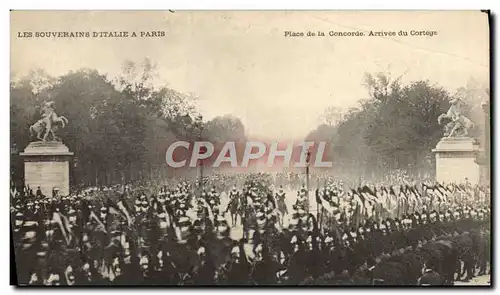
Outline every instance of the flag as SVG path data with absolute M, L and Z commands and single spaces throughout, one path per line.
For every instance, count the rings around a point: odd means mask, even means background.
M 393 218 L 397 216 L 399 209 L 400 205 L 397 197 L 393 187 L 391 186 L 389 190 L 389 198 L 387 198 L 391 201 L 389 202 L 391 205 L 389 213 L 390 213 L 390 217 Z
M 333 215 L 338 214 L 340 210 L 339 210 L 338 206 L 336 209 L 333 205 L 332 207 L 331 204 L 323 198 L 323 195 L 320 191 L 318 194 L 318 191 L 316 196 L 318 204 L 321 204 L 322 208 L 324 208 L 329 214 Z
M 378 202 L 374 192 L 367 186 L 364 186 L 362 190 L 361 191 L 361 196 L 363 197 L 364 201 L 364 206 L 365 210 L 364 214 L 368 217 L 370 218 L 373 216 L 375 203 L 376 204 Z
M 68 246 L 71 241 L 72 237 L 72 234 L 69 226 L 69 222 L 67 218 L 62 214 L 59 212 L 54 212 L 53 215 L 52 219 L 58 224 L 60 230 Z
M 318 187 L 315 191 L 316 203 L 319 204 L 323 205 L 322 203 L 322 199 L 320 195 L 322 194 L 322 193 Z
M 107 213 L 112 215 L 116 215 L 120 216 L 121 214 L 118 208 L 114 202 L 110 199 L 107 199 L 106 206 L 108 210 Z
M 132 222 L 132 220 L 129 207 L 125 199 L 125 195 L 123 193 L 120 197 L 120 199 L 117 203 L 117 207 L 120 211 L 125 217 L 129 226 L 131 226 Z
M 18 194 L 16 186 L 11 186 L 11 191 L 10 189 L 12 199 L 15 199 L 16 198 Z
M 357 191 L 353 190 L 353 199 L 356 204 L 355 213 L 355 219 L 356 217 L 355 223 L 354 221 L 356 227 L 358 226 L 360 219 L 364 212 L 365 208 L 364 201 L 364 197 L 362 197 L 361 193 L 360 195 Z
M 384 186 L 380 189 L 375 191 L 376 198 L 377 200 L 375 214 L 375 218 L 376 220 L 380 220 L 384 218 L 384 209 L 387 208 L 387 204 L 388 200 L 387 201 L 387 196 Z
M 438 186 L 434 189 L 434 193 L 437 197 L 440 202 L 441 202 L 445 201 L 445 197 L 444 190 L 442 190 L 442 187 Z
M 206 201 L 205 199 L 201 198 L 199 199 L 203 206 L 204 207 L 206 208 L 208 215 L 209 218 L 213 225 L 214 223 L 214 216 L 210 206 L 209 205 Z
M 410 186 L 410 191 L 415 202 L 415 206 L 413 209 L 413 211 L 417 211 L 423 207 L 423 200 L 416 186 L 412 186 L 411 188 Z
M 95 220 L 97 222 L 98 226 L 98 230 L 100 230 L 106 233 L 106 228 L 104 224 L 95 213 L 92 209 L 89 214 L 89 220 Z
M 417 197 L 417 198 L 421 199 L 422 197 L 422 196 L 417 187 L 415 186 L 413 186 L 412 189 L 415 194 Z

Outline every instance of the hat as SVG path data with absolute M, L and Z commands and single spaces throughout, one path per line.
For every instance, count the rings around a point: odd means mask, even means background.
M 235 245 L 236 246 L 233 246 L 231 250 L 231 254 L 240 254 L 240 250 L 239 246 Z
M 328 236 L 327 236 L 324 241 L 326 243 L 330 243 L 334 241 L 332 237 Z

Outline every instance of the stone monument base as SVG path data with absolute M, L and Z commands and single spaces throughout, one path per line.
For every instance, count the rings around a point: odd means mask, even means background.
M 48 197 L 52 197 L 52 192 L 54 188 L 59 189 L 59 195 L 69 195 L 69 162 L 73 154 L 63 143 L 54 141 L 49 142 L 31 142 L 20 155 L 24 160 L 24 175 L 25 185 L 29 186 L 35 193 L 39 186 L 44 195 Z
M 474 185 L 480 183 L 480 167 L 476 161 L 479 151 L 480 153 L 479 146 L 472 138 L 466 137 L 456 137 L 454 138 L 442 138 L 437 145 L 432 151 L 435 155 L 436 159 L 436 180 L 441 183 L 464 183 L 467 181 Z

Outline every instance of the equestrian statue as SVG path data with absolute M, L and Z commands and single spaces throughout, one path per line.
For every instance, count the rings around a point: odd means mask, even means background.
M 468 131 L 473 128 L 474 124 L 471 120 L 463 115 L 462 107 L 460 106 L 464 103 L 458 98 L 453 98 L 450 102 L 451 105 L 447 112 L 442 114 L 438 118 L 438 124 L 443 125 L 443 119 L 447 119 L 448 121 L 445 125 L 445 131 L 444 136 L 449 138 L 452 137 L 464 137 L 468 136 Z
M 62 140 L 57 136 L 55 132 L 60 128 L 64 128 L 68 124 L 68 120 L 63 116 L 58 116 L 55 111 L 53 100 L 48 102 L 44 102 L 41 110 L 42 118 L 40 119 L 32 125 L 29 128 L 31 136 L 36 135 L 37 139 L 45 142 L 49 140 L 54 141 L 60 141 Z

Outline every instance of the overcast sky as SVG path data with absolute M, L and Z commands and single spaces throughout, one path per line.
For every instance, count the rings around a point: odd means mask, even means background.
M 147 57 L 157 64 L 161 81 L 181 92 L 191 92 L 200 98 L 199 107 L 206 119 L 230 113 L 241 118 L 249 135 L 274 139 L 301 139 L 318 124 L 318 118 L 326 107 L 333 106 L 344 108 L 355 106 L 359 100 L 368 97 L 362 83 L 364 72 L 390 71 L 395 76 L 405 73 L 404 82 L 426 79 L 443 86 L 450 91 L 465 85 L 471 77 L 487 86 L 489 82 L 489 36 L 487 15 L 479 12 L 241 12 L 169 12 L 144 11 L 140 12 L 11 12 L 11 72 L 19 76 L 35 68 L 42 68 L 52 75 L 60 75 L 83 67 L 96 69 L 111 77 L 118 76 L 124 60 L 140 61 Z M 16 33 L 25 31 L 166 31 L 166 37 L 160 38 L 90 39 L 18 38 Z M 438 36 L 378 37 L 328 37 L 328 31 L 354 31 L 375 31 L 424 30 L 437 31 Z M 308 32 L 324 31 L 327 36 L 311 38 L 284 38 L 284 31 Z

